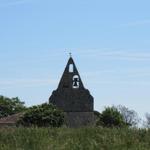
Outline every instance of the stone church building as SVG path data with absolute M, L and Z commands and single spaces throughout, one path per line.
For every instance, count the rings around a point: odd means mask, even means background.
M 85 89 L 85 88 L 82 81 L 78 71 L 74 62 L 73 58 L 70 56 L 66 67 L 59 84 L 57 89 L 54 91 L 53 92 L 49 99 L 49 103 L 51 103 L 55 105 L 59 108 L 63 110 L 65 113 L 65 120 L 68 127 L 75 127 L 88 126 L 93 124 L 94 122 L 94 100 L 89 91 L 90 90 Z
M 85 88 L 82 81 L 80 76 L 73 59 L 71 56 L 68 61 L 67 65 L 61 79 L 57 89 L 54 91 L 53 92 L 49 99 L 49 103 L 51 103 L 55 105 L 59 108 L 63 110 L 65 113 L 65 124 L 69 127 L 76 127 L 89 126 L 94 124 L 94 100 L 89 91 L 90 90 L 85 89 Z M 23 113 L 18 113 L 20 114 L 17 114 L 0 119 L 0 127 L 3 126 L 15 126 L 17 121 L 19 120 L 19 118 L 23 116 Z

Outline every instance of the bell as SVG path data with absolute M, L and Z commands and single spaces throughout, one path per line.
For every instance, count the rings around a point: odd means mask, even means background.
M 78 85 L 78 78 L 74 78 L 73 85 L 73 86 L 77 87 Z
M 73 86 L 76 86 L 74 87 L 78 86 L 77 82 L 74 82 Z

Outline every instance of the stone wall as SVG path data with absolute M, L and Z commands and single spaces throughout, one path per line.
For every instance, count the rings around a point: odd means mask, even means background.
M 66 67 L 59 84 L 57 89 L 54 91 L 53 92 L 49 99 L 49 103 L 51 103 L 59 108 L 65 112 L 66 112 L 65 119 L 68 127 L 79 127 L 92 125 L 94 121 L 94 112 L 93 114 L 94 106 L 94 99 L 92 95 L 90 94 L 89 90 L 85 88 L 82 81 L 78 71 L 72 57 L 70 57 Z M 70 65 L 72 69 L 70 71 Z
M 79 89 L 75 90 L 69 89 L 65 89 L 61 90 L 57 90 L 53 92 L 52 96 L 51 96 L 49 101 L 51 101 L 49 102 L 55 105 L 59 108 L 66 112 L 92 112 L 93 110 L 94 105 L 93 101 L 93 97 L 90 94 L 88 90 L 84 89 Z
M 92 126 L 94 123 L 94 113 L 92 112 L 66 112 L 65 115 L 65 121 L 67 126 L 70 127 L 76 128 L 86 126 Z

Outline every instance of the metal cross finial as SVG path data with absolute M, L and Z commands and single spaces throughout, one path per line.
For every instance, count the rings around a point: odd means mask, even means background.
M 71 52 L 69 53 L 70 57 L 72 57 L 72 53 Z

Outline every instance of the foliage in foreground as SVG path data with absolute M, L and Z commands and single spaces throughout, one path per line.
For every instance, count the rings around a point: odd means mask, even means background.
M 46 104 L 46 103 L 41 105 L 30 107 L 32 108 L 28 108 L 26 112 L 24 114 L 22 118 L 20 118 L 19 122 L 18 120 L 18 125 L 22 125 L 28 127 L 32 126 L 43 127 L 61 127 L 63 125 L 64 121 L 64 115 L 62 111 L 57 108 L 54 105 L 50 104 Z
M 150 130 L 140 129 L 141 130 L 135 129 L 129 129 L 125 128 L 120 129 L 112 128 L 84 128 L 78 129 L 58 128 L 6 128 L 2 129 L 1 127 L 0 132 L 0 150 L 149 150 L 150 144 Z
M 18 97 L 14 98 L 9 98 L 2 96 L 0 96 L 0 118 L 9 116 L 10 115 L 11 115 L 22 112 L 23 111 L 26 109 L 24 105 L 24 102 L 21 102 L 19 98 Z
M 110 127 L 137 127 L 140 122 L 140 119 L 138 115 L 135 111 L 128 108 L 124 106 L 121 105 L 117 106 L 105 107 L 105 110 L 100 113 L 96 111 L 94 111 L 94 114 L 96 118 L 96 124 L 97 126 Z M 148 120 L 148 118 L 146 119 Z M 148 121 L 147 122 L 148 125 Z
M 122 127 L 126 126 L 126 124 L 122 115 L 118 110 L 117 108 L 113 107 L 106 107 L 104 111 L 99 115 L 99 119 L 97 123 L 98 127 L 100 124 L 100 126 L 107 127 Z

